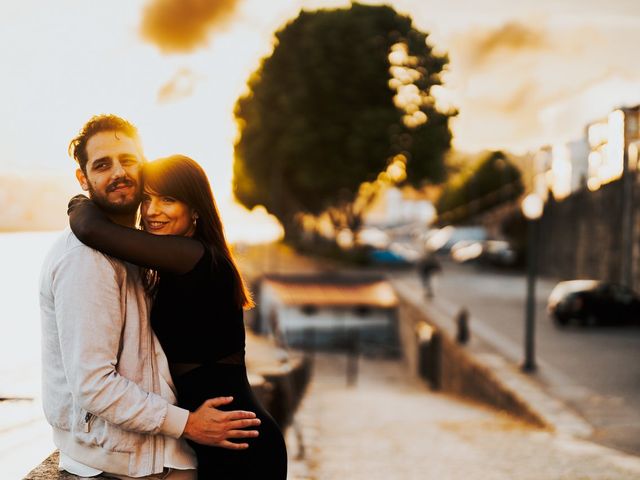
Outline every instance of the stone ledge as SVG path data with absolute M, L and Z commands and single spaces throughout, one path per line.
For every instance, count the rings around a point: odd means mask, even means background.
M 61 472 L 58 470 L 59 456 L 58 451 L 55 451 L 37 467 L 28 474 L 23 480 L 77 480 L 79 477 L 70 474 L 66 472 Z M 99 477 L 92 477 L 98 479 L 107 477 L 98 476 Z

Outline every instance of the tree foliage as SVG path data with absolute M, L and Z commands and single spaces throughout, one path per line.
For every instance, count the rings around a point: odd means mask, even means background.
M 523 191 L 520 169 L 515 165 L 500 151 L 485 154 L 467 169 L 451 177 L 437 203 L 437 209 L 441 219 L 445 218 L 446 222 L 459 222 L 467 219 L 472 215 L 480 213 L 507 201 L 511 201 L 519 197 Z
M 415 29 L 410 18 L 400 15 L 389 6 L 367 6 L 355 3 L 350 8 L 301 12 L 298 17 L 277 32 L 273 53 L 263 61 L 248 83 L 248 92 L 237 101 L 235 113 L 241 131 L 235 147 L 234 192 L 239 201 L 249 208 L 262 204 L 283 222 L 286 231 L 294 214 L 302 212 L 316 215 L 330 208 L 353 204 L 361 183 L 375 180 L 394 158 L 405 161 L 406 180 L 416 186 L 425 180 L 440 181 L 444 176 L 443 154 L 449 148 L 451 136 L 447 122 L 452 113 L 441 113 L 435 107 L 430 88 L 441 83 L 440 76 L 447 61 L 446 56 L 435 55 L 427 41 L 427 34 Z

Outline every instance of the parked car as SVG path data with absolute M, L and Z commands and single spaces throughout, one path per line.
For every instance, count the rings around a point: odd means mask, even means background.
M 558 283 L 551 292 L 548 301 L 548 313 L 558 326 L 564 326 L 573 320 L 582 325 L 595 324 L 607 325 L 611 324 L 634 323 L 640 324 L 640 296 L 628 288 L 618 284 L 593 280 L 572 280 Z
M 391 243 L 391 239 L 388 233 L 382 229 L 377 228 L 373 227 L 366 227 L 361 229 L 358 233 L 358 243 L 361 245 L 368 245 L 374 248 L 382 249 L 386 249 L 389 245 Z
M 449 253 L 454 245 L 461 241 L 472 242 L 483 242 L 488 238 L 488 234 L 485 228 L 481 226 L 476 225 L 474 226 L 461 226 L 455 227 L 451 226 L 447 226 L 440 229 L 435 229 L 429 232 L 428 237 L 426 241 L 426 245 L 429 250 L 434 251 Z
M 403 255 L 393 249 L 374 249 L 369 250 L 369 258 L 371 262 L 377 265 L 398 266 L 409 266 L 412 262 Z
M 500 267 L 513 267 L 517 261 L 517 253 L 507 240 L 501 240 L 492 239 L 483 241 L 469 240 L 460 240 L 451 247 L 450 254 L 452 259 L 459 263 L 464 263 L 474 261 L 488 265 Z
M 482 245 L 483 248 L 480 260 L 488 264 L 500 267 L 512 267 L 516 264 L 518 257 L 515 250 L 507 240 L 486 240 Z
M 483 246 L 482 242 L 473 240 L 460 240 L 453 245 L 450 250 L 450 255 L 453 260 L 459 263 L 464 263 L 479 259 L 483 253 Z

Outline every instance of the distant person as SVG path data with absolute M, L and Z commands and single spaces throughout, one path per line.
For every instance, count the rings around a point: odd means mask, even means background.
M 433 275 L 441 271 L 441 266 L 435 255 L 435 253 L 431 251 L 427 251 L 419 261 L 417 265 L 417 270 L 423 286 L 424 293 L 427 298 L 434 298 Z
M 53 428 L 54 443 L 60 451 L 60 469 L 81 477 L 104 476 L 126 479 L 139 478 L 179 480 L 196 478 L 196 458 L 184 439 L 208 445 L 237 449 L 247 446 L 230 443 L 242 437 L 256 437 L 257 430 L 241 430 L 259 425 L 254 412 L 242 411 L 225 412 L 217 408 L 231 404 L 231 398 L 212 398 L 191 411 L 174 405 L 176 399 L 165 354 L 149 324 L 146 295 L 138 268 L 83 245 L 68 228 L 54 244 L 43 265 L 40 284 L 40 302 L 42 325 L 43 406 L 46 418 Z M 70 150 L 79 164 L 76 175 L 83 189 L 89 192 L 95 210 L 125 230 L 133 230 L 142 193 L 141 176 L 143 157 L 136 128 L 124 119 L 110 115 L 100 115 L 89 120 L 70 144 Z
M 248 449 L 233 451 L 189 442 L 197 454 L 199 479 L 258 479 L 285 480 L 287 475 L 287 455 L 283 435 L 275 422 L 255 397 L 248 382 L 245 364 L 245 333 L 242 309 L 253 305 L 225 238 L 223 227 L 206 174 L 193 159 L 180 155 L 173 155 L 143 165 L 144 190 L 141 207 L 142 231 L 129 228 L 111 220 L 96 203 L 82 196 L 70 202 L 70 225 L 80 240 L 106 254 L 138 265 L 146 270 L 147 287 L 153 298 L 151 323 L 168 358 L 180 406 L 192 410 L 209 398 L 227 395 L 234 396 L 232 407 L 256 412 L 261 421 L 259 437 L 250 439 Z M 245 432 L 236 432 L 229 441 L 245 436 Z

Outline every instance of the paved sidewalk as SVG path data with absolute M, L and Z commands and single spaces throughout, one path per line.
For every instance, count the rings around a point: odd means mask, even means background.
M 421 383 L 408 377 L 401 361 L 361 359 L 359 380 L 355 387 L 346 386 L 346 356 L 317 354 L 312 382 L 295 420 L 303 438 L 304 459 L 295 459 L 300 450 L 294 428 L 288 430 L 287 439 L 290 456 L 290 480 L 366 479 L 508 480 L 576 480 L 608 479 L 621 480 L 640 478 L 640 459 L 585 441 L 534 428 L 511 417 L 482 406 L 430 391 Z

